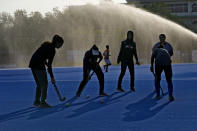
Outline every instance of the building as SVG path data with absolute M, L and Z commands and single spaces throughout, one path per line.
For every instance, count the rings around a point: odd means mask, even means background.
M 182 18 L 186 26 L 193 30 L 193 31 L 197 33 L 197 0 L 127 0 L 127 3 L 130 4 L 134 4 L 140 7 L 143 7 L 149 4 L 156 3 L 165 3 L 163 4 L 167 5 L 167 9 L 171 12 L 172 15 L 180 16 L 178 17 Z

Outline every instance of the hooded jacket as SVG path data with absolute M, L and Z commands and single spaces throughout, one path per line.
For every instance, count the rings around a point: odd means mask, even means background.
M 100 62 L 103 58 L 102 54 L 101 53 L 98 49 L 97 47 L 93 46 L 91 49 L 86 52 L 83 60 L 83 65 L 84 69 L 91 69 L 99 63 L 100 63 Z M 99 51 L 98 52 L 98 54 L 93 55 L 93 50 Z M 99 58 L 99 62 L 98 60 Z
M 133 57 L 134 55 L 137 61 L 138 61 L 137 53 L 136 48 L 136 43 L 134 41 L 130 40 L 126 39 L 128 40 L 122 41 L 120 51 L 118 57 L 118 61 L 122 61 L 120 62 L 125 61 L 131 61 L 133 64 Z

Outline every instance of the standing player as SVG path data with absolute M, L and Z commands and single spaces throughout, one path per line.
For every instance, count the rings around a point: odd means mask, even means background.
M 124 41 L 122 41 L 120 50 L 119 55 L 117 61 L 118 65 L 121 61 L 121 71 L 118 82 L 118 86 L 117 90 L 121 92 L 125 92 L 124 91 L 121 86 L 122 80 L 125 74 L 127 66 L 129 68 L 130 76 L 130 90 L 134 92 L 135 92 L 134 83 L 135 78 L 134 73 L 134 65 L 133 56 L 134 56 L 136 60 L 136 64 L 139 65 L 138 56 L 137 57 L 136 43 L 133 41 L 134 35 L 132 31 L 128 31 L 127 34 L 127 39 Z
M 112 65 L 111 64 L 109 57 L 110 56 L 109 45 L 106 45 L 106 49 L 103 54 L 106 65 L 104 65 L 104 68 L 107 73 L 108 71 L 108 66 Z
M 99 64 L 103 58 L 102 55 L 99 50 L 97 46 L 95 45 L 93 45 L 91 49 L 86 52 L 83 60 L 83 79 L 80 84 L 78 90 L 76 94 L 77 97 L 80 97 L 82 91 L 89 80 L 90 79 L 90 75 L 89 75 L 91 70 L 93 70 L 95 74 L 96 74 L 99 81 L 100 88 L 99 95 L 102 96 L 107 96 L 106 92 L 105 94 L 104 91 L 104 75 Z
M 159 37 L 160 42 L 157 43 L 153 46 L 152 51 L 153 51 L 158 47 L 161 45 L 163 45 L 164 49 L 166 49 L 171 57 L 172 55 L 173 57 L 173 48 L 170 43 L 166 42 L 166 35 L 164 34 L 160 34 Z
M 48 68 L 48 71 L 50 75 L 52 83 L 55 84 L 55 79 L 52 70 L 52 65 L 53 59 L 55 55 L 55 48 L 59 48 L 63 46 L 64 40 L 58 35 L 54 35 L 52 42 L 44 42 L 35 52 L 32 57 L 30 61 L 29 67 L 31 68 L 36 84 L 37 85 L 35 99 L 33 105 L 35 106 L 39 106 L 43 108 L 46 108 L 51 106 L 46 102 L 47 94 L 48 82 L 46 70 L 45 66 L 49 67 Z

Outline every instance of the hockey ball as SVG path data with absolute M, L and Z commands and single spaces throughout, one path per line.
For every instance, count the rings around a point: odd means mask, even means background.
M 89 99 L 91 97 L 88 95 L 86 95 L 86 99 Z
M 100 103 L 104 103 L 104 100 L 100 100 Z
M 66 103 L 66 107 L 67 107 L 71 104 L 68 103 Z

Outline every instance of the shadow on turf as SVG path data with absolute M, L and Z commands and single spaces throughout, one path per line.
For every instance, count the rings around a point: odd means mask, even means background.
M 100 101 L 99 100 L 90 102 L 83 106 L 77 109 L 73 110 L 74 113 L 66 117 L 68 118 L 77 117 L 86 113 L 97 110 L 103 108 L 107 106 L 118 102 L 117 99 L 121 99 L 120 98 L 125 96 L 131 93 L 130 91 L 125 93 L 115 92 L 108 96 L 103 99 L 104 101 L 104 103 L 100 103 Z M 113 96 L 117 94 L 121 94 L 121 95 L 114 97 Z
M 103 97 L 105 101 L 101 106 L 99 102 L 100 101 L 95 102 L 98 98 L 102 98 L 99 96 L 95 97 L 91 99 L 80 102 L 74 103 L 75 100 L 77 100 L 77 97 L 74 97 L 62 104 L 60 104 L 51 108 L 37 110 L 36 112 L 32 112 L 29 116 L 28 120 L 41 118 L 51 114 L 65 110 L 67 108 L 74 107 L 72 106 L 77 106 L 85 104 L 87 105 L 83 106 L 84 107 L 89 107 L 84 109 L 87 109 L 85 110 L 81 110 L 81 107 L 80 110 L 84 112 L 80 112 L 81 113 L 81 114 L 89 111 L 98 109 L 97 105 L 98 106 L 99 106 L 103 107 L 107 105 L 112 104 L 112 103 L 108 102 L 111 100 L 110 98 L 114 95 L 119 93 L 120 92 L 116 92 L 106 97 Z M 113 100 L 115 100 L 124 96 L 129 93 L 130 92 L 126 93 L 125 94 L 115 98 L 111 99 Z M 70 104 L 69 107 L 65 107 L 66 103 L 69 103 Z M 72 115 L 69 116 L 72 117 L 76 116 L 76 114 L 74 116 Z M 78 115 L 79 111 L 78 113 L 77 111 L 77 115 Z
M 134 121 L 140 121 L 148 119 L 154 116 L 158 113 L 166 106 L 171 102 L 168 101 L 161 105 L 157 106 L 158 102 L 158 100 L 156 100 L 152 97 L 155 95 L 155 92 L 153 92 L 151 93 L 144 98 L 139 101 L 135 103 L 129 104 L 130 105 L 126 106 L 126 110 L 128 110 L 127 112 L 123 113 L 124 116 L 122 120 L 125 121 L 129 122 Z M 163 94 L 165 95 L 168 93 Z
M 0 115 L 0 123 L 14 119 L 17 119 L 22 118 L 28 116 L 26 115 L 37 110 L 40 110 L 37 108 L 33 107 L 29 107 L 24 109 L 23 109 L 10 113 L 2 115 Z
M 72 106 L 76 105 L 81 104 L 87 103 L 97 98 L 99 97 L 96 97 L 83 102 L 77 103 L 72 105 L 73 102 L 77 99 L 76 97 L 72 97 L 72 98 L 68 100 L 64 103 L 60 104 L 57 105 L 52 107 L 53 108 L 44 108 L 46 109 L 35 107 L 30 107 L 23 109 L 13 112 L 1 115 L 0 116 L 0 123 L 11 120 L 16 119 L 27 117 L 28 120 L 33 119 L 44 117 L 44 116 L 61 111 L 65 109 L 65 103 L 68 103 L 68 101 L 71 105 Z
M 103 97 L 103 98 L 105 102 L 101 104 L 97 99 L 102 97 L 97 96 L 91 99 L 85 100 L 81 102 L 74 103 L 74 101 L 78 98 L 74 97 L 61 104 L 59 104 L 51 108 L 42 109 L 40 108 L 31 107 L 19 110 L 14 112 L 1 115 L 0 116 L 0 123 L 11 120 L 27 117 L 27 120 L 38 119 L 64 110 L 71 107 L 85 104 L 85 105 L 73 111 L 74 113 L 66 117 L 69 118 L 76 117 L 85 114 L 85 113 L 100 109 L 105 107 L 111 104 L 118 102 L 117 99 L 119 99 L 129 94 L 130 92 L 123 93 L 115 92 L 113 93 L 107 97 Z M 152 93 L 148 95 L 148 96 L 136 103 L 131 104 L 126 107 L 130 111 L 123 114 L 126 116 L 122 119 L 125 121 L 136 121 L 148 119 L 156 114 L 168 104 L 170 103 L 168 102 L 152 110 L 150 109 L 157 104 L 157 101 L 152 99 L 153 94 L 155 93 Z M 68 107 L 65 106 L 66 103 L 70 103 L 70 106 Z M 120 95 L 115 97 L 111 97 L 117 94 L 122 94 Z
M 52 114 L 55 113 L 59 112 L 71 107 L 86 104 L 86 106 L 90 106 L 89 109 L 90 112 L 92 110 L 90 109 L 91 107 L 93 111 L 93 107 L 92 105 L 96 99 L 100 98 L 102 98 L 98 96 L 91 99 L 85 100 L 80 102 L 74 103 L 74 101 L 78 99 L 75 96 L 65 102 L 52 107 L 53 108 L 48 108 L 42 109 L 44 108 L 29 107 L 24 109 L 18 110 L 14 112 L 9 113 L 0 115 L 0 123 L 6 122 L 7 121 L 22 118 L 26 118 L 27 116 L 27 120 L 38 119 Z M 125 94 L 115 98 L 111 99 L 112 96 L 118 93 L 119 92 L 116 92 L 107 97 L 104 97 L 105 103 L 103 103 L 101 107 L 103 107 L 107 105 L 111 104 L 113 104 L 109 102 L 116 99 L 117 99 L 127 94 L 125 92 Z M 70 104 L 69 107 L 65 107 L 66 103 L 68 103 Z M 97 102 L 99 106 L 101 104 Z M 87 111 L 83 110 L 83 111 L 87 112 L 88 110 Z

